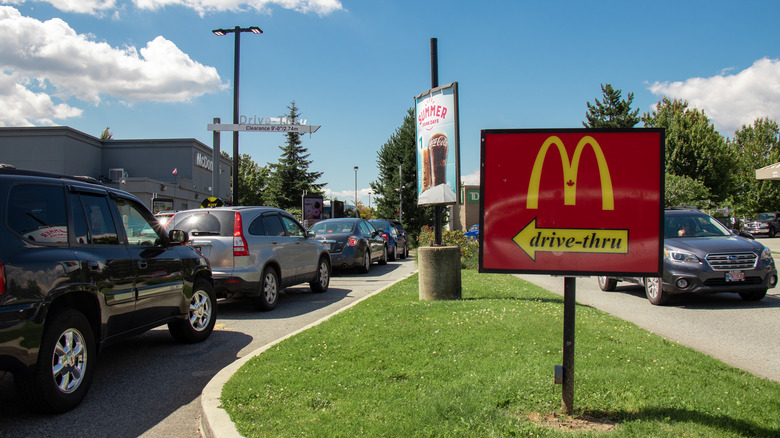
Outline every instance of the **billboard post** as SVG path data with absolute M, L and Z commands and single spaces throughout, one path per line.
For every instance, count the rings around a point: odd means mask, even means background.
M 564 277 L 563 366 L 556 366 L 554 382 L 562 385 L 562 409 L 568 414 L 573 414 L 576 283 L 576 276 L 615 276 L 658 277 L 662 274 L 664 170 L 664 129 L 635 129 L 483 130 L 481 136 L 481 159 L 479 272 L 551 274 Z

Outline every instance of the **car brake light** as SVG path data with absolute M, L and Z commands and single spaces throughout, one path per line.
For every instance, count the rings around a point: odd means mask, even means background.
M 385 240 L 385 241 L 389 241 L 389 236 L 385 233 L 383 233 L 382 236 Z
M 6 293 L 6 280 L 4 266 L 1 261 L 0 264 L 0 295 L 2 295 Z
M 347 243 L 350 246 L 356 246 L 358 242 L 358 238 L 354 236 L 350 236 Z
M 233 256 L 249 256 L 248 246 L 243 234 L 242 220 L 240 212 L 235 212 L 234 223 L 233 246 Z

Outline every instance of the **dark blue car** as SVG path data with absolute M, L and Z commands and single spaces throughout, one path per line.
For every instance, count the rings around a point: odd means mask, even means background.
M 405 259 L 408 254 L 408 248 L 406 239 L 394 224 L 386 220 L 378 220 L 376 219 L 368 221 L 381 233 L 387 244 L 389 258 L 392 262 L 398 258 Z

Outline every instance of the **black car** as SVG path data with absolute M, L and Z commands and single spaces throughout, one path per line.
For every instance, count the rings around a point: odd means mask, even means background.
M 386 264 L 388 259 L 388 249 L 380 231 L 376 230 L 367 220 L 355 218 L 338 218 L 334 219 L 327 219 L 316 223 L 309 229 L 315 233 L 314 238 L 320 240 L 329 251 L 333 269 L 359 268 L 361 272 L 368 272 L 372 263 L 376 261 L 380 264 Z
M 73 409 L 85 397 L 94 375 L 94 367 L 100 349 L 108 344 L 166 323 L 173 338 L 183 342 L 197 342 L 206 339 L 213 330 L 217 315 L 210 268 L 206 259 L 185 244 L 189 235 L 177 229 L 165 235 L 158 220 L 136 197 L 126 192 L 93 183 L 88 179 L 0 167 L 0 205 L 4 226 L 0 227 L 0 370 L 12 372 L 18 395 L 32 408 L 45 412 L 58 413 Z
M 613 291 L 618 281 L 626 281 L 644 285 L 648 301 L 659 306 L 668 302 L 671 295 L 686 293 L 705 294 L 727 292 L 736 292 L 745 300 L 756 301 L 763 299 L 768 289 L 776 286 L 778 278 L 771 251 L 759 242 L 736 235 L 719 221 L 703 212 L 692 210 L 666 210 L 664 217 L 664 243 L 663 276 L 642 278 L 599 276 L 598 281 L 601 290 Z

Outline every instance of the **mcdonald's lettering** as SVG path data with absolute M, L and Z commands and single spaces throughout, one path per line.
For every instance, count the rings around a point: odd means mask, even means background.
M 597 141 L 592 136 L 585 136 L 578 142 L 570 163 L 568 153 L 559 137 L 553 135 L 546 139 L 538 153 L 533 166 L 529 183 L 526 204 L 527 209 L 538 209 L 539 188 L 544 161 L 551 146 L 556 146 L 561 158 L 563 170 L 564 205 L 576 205 L 577 177 L 581 155 L 585 146 L 589 145 L 593 151 L 597 161 L 602 193 L 602 210 L 614 210 L 614 203 L 612 182 L 608 166 L 602 150 Z

